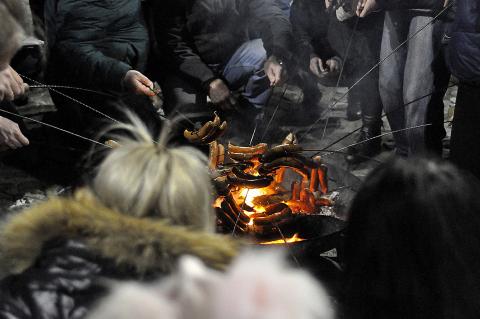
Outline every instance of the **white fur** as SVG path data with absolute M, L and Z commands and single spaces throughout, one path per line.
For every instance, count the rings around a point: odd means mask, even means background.
M 150 319 L 159 318 L 182 319 L 333 319 L 335 315 L 330 299 L 324 288 L 320 286 L 312 276 L 302 270 L 289 267 L 284 261 L 282 254 L 266 251 L 258 252 L 254 251 L 239 257 L 225 274 L 209 269 L 194 257 L 184 257 L 180 262 L 178 272 L 152 287 L 142 287 L 131 285 L 117 289 L 88 319 Z

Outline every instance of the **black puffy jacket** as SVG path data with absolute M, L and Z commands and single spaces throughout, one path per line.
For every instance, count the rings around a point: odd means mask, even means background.
M 183 75 L 191 78 L 197 84 L 202 85 L 216 76 L 207 64 L 221 65 L 226 63 L 233 54 L 249 37 L 249 29 L 261 37 L 268 55 L 274 55 L 284 60 L 289 60 L 291 56 L 291 27 L 287 17 L 283 14 L 279 6 L 271 0 L 166 0 L 154 2 L 154 15 L 155 33 L 159 44 L 163 49 L 164 57 L 169 67 L 174 71 L 180 71 Z
M 448 64 L 453 74 L 462 81 L 469 82 L 480 83 L 480 0 L 457 0 L 457 14 L 449 44 Z
M 21 213 L 5 224 L 0 233 L 0 274 L 3 278 L 0 284 L 0 318 L 76 319 L 83 318 L 96 300 L 107 292 L 108 283 L 112 280 L 150 280 L 163 274 L 175 267 L 176 261 L 183 254 L 197 256 L 207 264 L 215 268 L 223 268 L 237 252 L 237 243 L 225 237 L 193 231 L 177 226 L 171 226 L 164 220 L 130 217 L 109 209 L 101 205 L 90 192 L 82 191 L 77 193 L 74 199 L 54 198 L 45 203 Z
M 309 65 L 311 55 L 315 54 L 323 60 L 327 60 L 337 55 L 331 46 L 328 40 L 328 30 L 330 22 L 330 18 L 327 12 L 324 0 L 295 0 L 291 6 L 290 19 L 296 44 L 296 51 L 299 55 L 301 64 Z
M 147 61 L 149 45 L 148 31 L 144 24 L 142 9 L 140 0 L 47 0 L 45 4 L 45 16 L 48 46 L 49 50 L 49 80 L 55 84 L 70 84 L 102 90 L 122 91 L 121 82 L 128 70 L 134 69 L 144 72 Z

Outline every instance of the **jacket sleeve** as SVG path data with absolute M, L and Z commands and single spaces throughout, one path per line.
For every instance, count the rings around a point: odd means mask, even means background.
M 54 44 L 50 48 L 52 57 L 59 60 L 60 64 L 68 69 L 63 71 L 70 77 L 80 82 L 104 89 L 109 89 L 118 91 L 122 90 L 122 81 L 126 73 L 132 69 L 130 65 L 114 58 L 107 56 L 92 44 L 104 36 L 106 26 L 105 22 L 110 17 L 98 13 L 107 11 L 98 2 L 87 0 L 59 0 L 57 6 L 55 30 L 51 30 L 48 32 L 54 32 Z
M 211 80 L 216 77 L 212 70 L 204 63 L 196 51 L 193 42 L 186 29 L 186 25 L 185 8 L 180 4 L 167 6 L 169 10 L 165 10 L 163 2 L 155 5 L 155 12 L 165 12 L 155 22 L 155 32 L 157 37 L 157 41 L 161 47 L 165 58 L 167 62 L 173 64 L 183 74 L 194 80 L 197 85 L 203 86 Z M 181 3 L 181 0 L 173 0 Z
M 316 28 L 312 25 L 311 16 L 308 11 L 318 9 L 306 5 L 306 3 L 298 0 L 293 2 L 290 14 L 290 20 L 292 25 L 293 33 L 297 47 L 296 50 L 299 54 L 301 66 L 302 65 L 308 64 L 312 55 L 316 55 L 322 59 L 327 60 L 335 56 L 337 54 L 330 45 L 327 36 L 327 27 L 323 30 L 311 30 Z M 314 16 L 317 19 L 324 19 L 329 18 L 324 14 L 319 14 Z M 314 31 L 317 34 L 313 34 Z
M 268 56 L 273 55 L 284 60 L 292 60 L 292 32 L 291 25 L 288 19 L 277 4 L 274 3 L 273 0 L 249 0 L 248 3 L 248 12 L 246 13 L 249 18 L 251 27 L 259 32 Z

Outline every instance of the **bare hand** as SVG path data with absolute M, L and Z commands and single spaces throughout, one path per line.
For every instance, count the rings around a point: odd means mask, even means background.
M 315 56 L 310 59 L 310 71 L 316 76 L 320 78 L 324 76 L 324 74 L 328 72 L 326 67 L 324 65 L 323 61 L 319 57 Z
M 264 69 L 265 73 L 269 79 L 270 80 L 270 84 L 271 86 L 282 85 L 286 80 L 286 71 L 282 64 L 278 61 L 276 57 L 272 56 L 268 58 L 264 65 Z
M 217 106 L 218 106 L 222 109 L 227 110 L 232 109 L 231 94 L 230 90 L 226 84 L 220 79 L 216 79 L 210 83 L 209 90 L 208 94 L 212 103 Z
M 328 10 L 332 5 L 333 3 L 333 0 L 325 0 L 325 5 Z
M 11 101 L 25 93 L 25 90 L 28 86 L 24 83 L 22 79 L 18 74 L 9 64 L 6 68 L 0 71 L 0 102 L 4 100 Z
M 154 86 L 153 82 L 144 75 L 138 71 L 134 70 L 129 70 L 126 74 L 123 80 L 123 84 L 127 90 L 135 94 L 141 95 L 152 96 L 156 95 L 154 91 L 152 91 Z
M 330 59 L 326 61 L 326 64 L 328 68 L 328 72 L 331 73 L 335 73 L 339 72 L 341 67 L 340 62 L 336 59 Z
M 29 145 L 29 141 L 22 133 L 19 128 L 18 124 L 4 117 L 0 117 L 0 148 L 5 146 L 12 149 L 16 149 L 25 146 Z
M 374 11 L 378 8 L 378 4 L 377 4 L 376 0 L 360 0 L 358 3 L 356 12 L 357 16 L 361 17 L 365 17 Z

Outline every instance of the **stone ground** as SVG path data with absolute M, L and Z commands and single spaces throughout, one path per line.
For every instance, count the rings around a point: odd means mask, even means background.
M 295 107 L 302 98 L 301 92 L 297 88 L 289 86 L 283 95 L 284 88 L 278 88 L 270 102 L 270 115 L 278 104 L 278 110 L 269 127 L 267 135 L 274 134 L 279 137 L 285 136 L 290 132 L 295 132 L 301 140 L 302 145 L 309 150 L 319 150 L 350 133 L 361 126 L 361 121 L 348 122 L 345 115 L 347 106 L 346 99 L 339 102 L 329 116 L 329 124 L 325 130 L 325 121 L 321 121 L 311 129 L 309 133 L 305 135 L 307 125 L 288 125 L 288 118 L 291 112 L 295 112 Z M 33 203 L 46 199 L 47 194 L 57 194 L 67 191 L 65 187 L 41 180 L 32 174 L 8 164 L 3 160 L 6 154 L 2 154 L 0 164 L 0 212 L 6 213 L 13 212 L 29 206 Z M 349 183 L 358 183 L 376 166 L 392 154 L 391 147 L 384 147 L 383 152 L 374 158 L 356 166 L 350 167 L 345 163 L 343 154 L 336 153 L 327 155 L 323 154 L 326 162 L 334 164 L 338 171 L 333 173 L 345 181 L 342 187 L 350 187 Z M 56 110 L 46 90 L 30 90 L 28 104 L 19 107 L 20 114 L 40 120 L 44 114 Z M 342 96 L 346 92 L 346 88 L 323 88 L 323 97 L 318 107 L 325 107 Z M 456 91 L 452 88 L 446 96 L 445 103 L 446 118 L 450 118 L 452 107 L 455 101 Z M 355 142 L 358 134 L 354 134 L 328 149 L 331 150 L 339 150 Z M 258 129 L 257 137 L 262 134 L 271 118 L 269 114 Z M 391 136 L 387 135 L 382 138 L 384 145 L 388 146 L 392 144 Z M 384 120 L 383 133 L 389 133 L 388 122 Z M 28 122 L 28 126 L 35 129 L 39 127 L 38 123 Z M 316 119 L 309 119 L 311 124 Z M 16 158 L 11 153 L 9 157 Z M 448 123 L 446 127 L 449 132 Z

